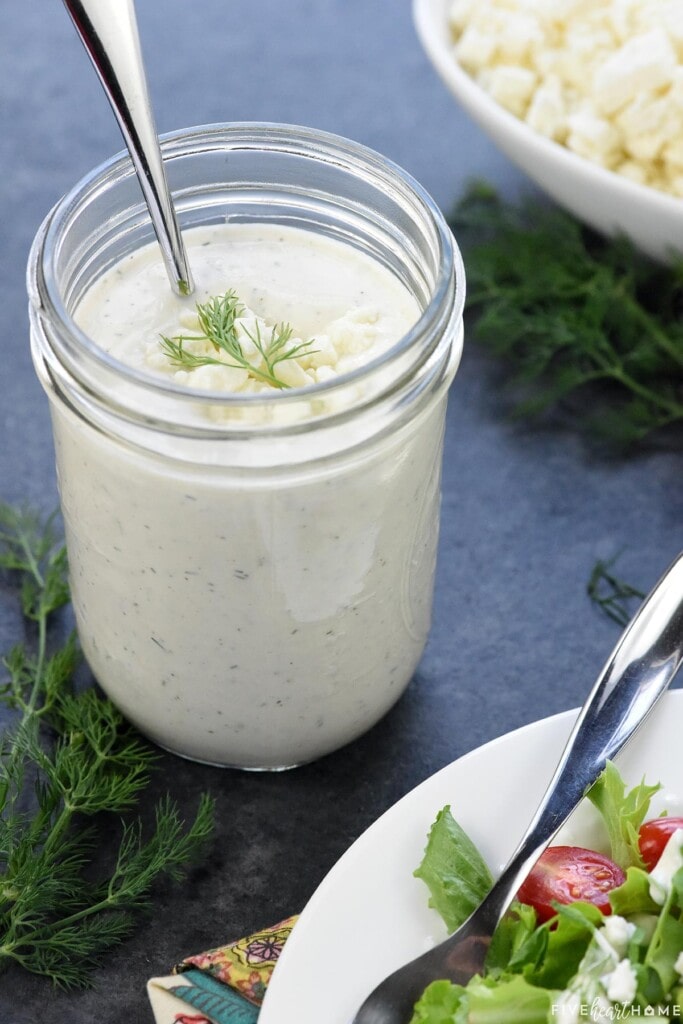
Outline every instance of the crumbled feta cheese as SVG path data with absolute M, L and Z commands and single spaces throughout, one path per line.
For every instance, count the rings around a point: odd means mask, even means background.
M 195 310 L 182 310 L 178 318 L 178 330 L 173 336 L 183 334 L 183 351 L 193 357 L 217 360 L 203 365 L 178 367 L 160 345 L 158 338 L 150 339 L 144 360 L 150 368 L 171 374 L 177 383 L 205 390 L 253 394 L 266 392 L 278 386 L 264 376 L 267 367 L 262 350 L 267 350 L 275 328 L 247 307 L 242 307 L 240 316 L 235 319 L 234 324 L 241 354 L 250 366 L 231 365 L 231 355 L 217 350 L 204 335 Z M 400 328 L 393 314 L 384 313 L 381 317 L 375 306 L 362 306 L 354 309 L 333 321 L 319 334 L 305 342 L 301 337 L 290 336 L 282 350 L 285 354 L 298 349 L 292 356 L 276 361 L 274 368 L 275 378 L 287 387 L 300 388 L 331 380 L 366 363 L 386 349 L 389 338 L 400 336 Z
M 633 966 L 629 959 L 622 959 L 613 971 L 601 979 L 606 991 L 607 998 L 614 1003 L 629 1004 L 633 1002 L 637 989 L 637 977 Z
M 248 370 L 230 366 L 204 365 L 189 371 L 179 370 L 175 376 L 177 381 L 190 386 L 213 391 L 242 391 L 248 379 Z
M 683 61 L 675 70 L 668 91 L 664 94 L 670 102 L 673 108 L 683 113 Z M 683 43 L 681 49 L 683 55 Z M 681 20 L 683 23 L 683 14 Z
M 623 133 L 625 140 L 625 148 L 629 155 L 643 162 L 652 161 L 659 157 L 667 144 L 680 138 L 683 131 L 683 112 L 670 103 L 667 96 L 658 97 L 650 92 L 636 97 L 618 116 L 616 121 Z
M 454 30 L 461 31 L 464 29 L 472 15 L 475 6 L 476 0 L 453 0 L 449 9 L 449 23 Z
M 671 175 L 683 172 L 683 137 L 676 141 L 669 143 L 665 148 L 662 155 L 664 162 L 670 169 Z
M 601 931 L 606 939 L 617 954 L 619 956 L 623 957 L 627 950 L 628 944 L 636 929 L 636 925 L 619 915 L 613 914 L 606 917 Z
M 620 958 L 620 954 L 615 949 L 609 940 L 603 928 L 600 928 L 594 932 L 594 939 L 597 947 L 601 952 L 604 962 L 610 965 L 612 970 L 616 966 Z
M 593 82 L 593 93 L 598 107 L 604 114 L 612 114 L 634 99 L 642 92 L 655 90 L 670 85 L 678 62 L 675 50 L 663 28 L 656 28 L 646 34 L 630 39 L 615 53 L 606 60 L 595 74 Z
M 277 364 L 276 369 L 277 377 L 284 383 L 290 387 L 304 387 L 313 383 L 313 376 L 306 372 L 295 359 L 288 359 L 282 361 Z
M 496 41 L 493 36 L 474 27 L 467 27 L 463 33 L 456 47 L 456 54 L 459 61 L 467 70 L 476 71 L 483 69 L 491 62 L 496 48 Z
M 679 868 L 683 867 L 683 829 L 676 829 L 671 835 L 657 863 L 650 874 L 650 895 L 654 902 L 661 906 L 665 903 L 674 876 Z
M 677 196 L 683 197 L 683 174 L 676 174 L 668 176 L 667 180 L 667 187 Z
M 659 4 L 653 14 L 655 18 L 665 29 L 674 43 L 683 48 L 683 18 L 681 15 L 681 7 L 680 0 L 664 0 L 664 3 Z
M 536 76 L 534 72 L 524 68 L 507 65 L 499 65 L 493 71 L 490 79 L 489 90 L 494 99 L 513 113 L 520 117 L 527 107 L 536 83 Z
M 319 367 L 314 371 L 316 382 L 323 383 L 332 380 L 337 376 L 337 372 L 330 366 L 324 366 Z
M 541 134 L 561 142 L 566 138 L 567 128 L 566 108 L 561 81 L 555 76 L 549 76 L 535 91 L 528 108 L 526 119 L 530 126 Z
M 542 43 L 543 36 L 541 27 L 537 19 L 529 14 L 514 12 L 507 17 L 499 38 L 498 53 L 502 62 L 522 64 L 532 49 Z
M 328 335 L 316 335 L 313 343 L 310 347 L 310 351 L 303 353 L 299 360 L 300 364 L 307 369 L 312 368 L 319 368 L 323 366 L 332 367 L 337 363 L 338 354 L 331 340 Z
M 599 163 L 606 164 L 617 158 L 620 151 L 621 141 L 621 133 L 608 121 L 585 109 L 569 116 L 568 121 L 569 130 L 566 142 L 567 146 L 580 155 Z
M 262 362 L 262 355 L 255 341 L 266 341 L 270 335 L 272 328 L 268 328 L 265 323 L 249 311 L 243 310 L 245 314 L 235 320 L 236 333 L 244 356 L 252 366 L 259 367 Z
M 683 171 L 678 146 L 683 135 L 683 6 L 681 0 L 559 0 L 540 4 L 535 0 L 452 0 L 449 16 L 455 54 L 460 63 L 500 105 L 529 124 L 535 131 L 634 181 L 680 195 L 683 189 Z
M 645 185 L 649 183 L 649 177 L 647 171 L 643 165 L 635 160 L 626 160 L 616 166 L 615 169 L 621 175 L 638 184 Z
M 363 307 L 350 312 L 329 324 L 326 332 L 330 341 L 339 355 L 353 355 L 365 352 L 372 347 L 379 333 L 376 310 Z

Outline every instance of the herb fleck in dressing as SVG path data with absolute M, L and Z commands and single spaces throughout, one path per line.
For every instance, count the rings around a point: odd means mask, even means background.
M 337 748 L 367 729 L 393 704 L 407 684 L 422 652 L 429 626 L 438 517 L 439 475 L 445 400 L 444 390 L 410 420 L 324 459 L 299 453 L 289 461 L 281 456 L 288 439 L 281 439 L 276 467 L 251 464 L 245 454 L 234 467 L 161 455 L 88 429 L 66 409 L 55 409 L 55 433 L 75 609 L 85 655 L 103 688 L 137 726 L 162 745 L 201 761 L 269 769 L 304 762 Z M 275 389 L 243 367 L 178 366 L 160 340 L 198 333 L 197 306 L 233 290 L 250 333 L 287 325 L 298 354 L 276 365 L 290 387 L 307 387 L 357 368 L 393 346 L 417 320 L 420 310 L 407 288 L 383 266 L 351 246 L 298 229 L 256 224 L 220 225 L 185 232 L 197 289 L 191 300 L 174 297 L 153 247 L 139 251 L 105 273 L 85 295 L 75 315 L 82 329 L 119 361 L 190 386 L 238 393 Z

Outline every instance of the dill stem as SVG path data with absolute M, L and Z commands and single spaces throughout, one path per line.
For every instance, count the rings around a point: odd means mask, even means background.
M 623 369 L 622 364 L 611 368 L 609 375 L 629 389 L 654 405 L 664 410 L 674 419 L 680 418 L 682 409 L 680 404 L 661 395 L 640 382 Z
M 120 890 L 113 894 L 109 893 L 98 902 L 82 908 L 68 916 L 42 925 L 29 932 L 25 932 L 11 942 L 0 946 L 0 954 L 14 956 L 14 951 L 26 945 L 35 946 L 43 945 L 51 941 L 49 936 L 55 931 L 79 922 L 88 917 L 106 910 L 114 910 L 118 901 L 118 897 L 122 894 Z
M 42 852 L 43 856 L 49 856 L 52 852 L 54 846 L 59 843 L 64 833 L 69 827 L 76 811 L 76 809 L 63 798 L 63 805 L 57 816 L 50 826 L 50 832 L 43 845 Z
M 18 536 L 19 542 L 27 560 L 27 563 L 36 582 L 40 588 L 44 588 L 45 582 L 34 553 L 32 549 L 25 531 L 21 530 Z
M 79 810 L 78 801 L 72 802 L 67 798 L 69 794 L 62 793 L 61 798 L 63 805 L 57 816 L 50 826 L 50 831 L 42 849 L 43 856 L 48 856 L 52 854 L 53 850 L 59 843 L 63 835 L 69 828 L 74 816 Z M 98 751 L 96 760 L 89 770 L 90 777 L 96 774 L 101 765 L 107 760 L 107 754 Z
M 655 392 L 632 377 L 625 369 L 618 353 L 610 343 L 611 361 L 597 352 L 594 355 L 594 361 L 600 366 L 599 375 L 605 379 L 611 379 L 637 394 L 642 398 L 659 406 L 665 407 L 669 413 L 676 410 L 675 404 L 660 396 Z
M 47 644 L 47 616 L 45 612 L 41 610 L 38 619 L 38 645 L 36 658 L 35 677 L 29 698 L 25 706 L 25 718 L 27 719 L 40 713 L 36 708 L 39 696 L 43 686 L 43 676 Z
M 679 350 L 664 331 L 657 325 L 653 318 L 637 301 L 633 296 L 621 290 L 620 297 L 629 307 L 629 311 L 646 329 L 649 335 L 658 346 L 683 369 L 683 350 Z
M 124 894 L 121 889 L 113 894 L 109 893 L 98 902 L 82 908 L 68 916 L 52 922 L 47 923 L 31 931 L 24 933 L 13 941 L 0 946 L 0 955 L 8 955 L 16 959 L 22 959 L 15 956 L 14 951 L 27 945 L 38 946 L 47 944 L 51 941 L 50 936 L 56 931 L 77 923 L 95 914 L 108 910 L 116 910 L 119 897 Z
M 18 727 L 20 731 L 25 729 L 32 720 L 40 717 L 40 710 L 36 707 L 43 685 L 43 677 L 47 643 L 47 614 L 42 610 L 37 618 L 38 636 L 35 671 L 34 678 L 28 700 L 20 700 L 22 716 Z M 14 744 L 8 756 L 0 760 L 1 773 L 7 783 L 6 795 L 8 799 L 9 806 L 13 807 L 18 796 L 17 792 L 11 795 L 11 780 L 22 755 L 19 745 Z M 32 571 L 34 578 L 42 584 L 42 578 L 35 560 L 31 557 L 33 565 Z M 26 549 L 27 559 L 30 552 Z
M 279 389 L 287 389 L 288 385 L 275 376 L 275 371 L 271 369 L 268 361 L 266 360 L 267 371 L 263 371 L 258 368 L 251 366 L 249 373 L 257 379 Z

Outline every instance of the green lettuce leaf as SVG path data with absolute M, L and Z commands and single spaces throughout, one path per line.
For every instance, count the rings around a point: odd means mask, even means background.
M 450 807 L 446 806 L 438 815 L 430 831 L 423 859 L 413 874 L 425 882 L 430 892 L 429 905 L 436 909 L 451 932 L 466 920 L 490 890 L 493 880 L 490 872 L 480 853 L 450 812 Z
M 537 916 L 533 907 L 514 901 L 509 910 L 504 916 L 493 935 L 486 958 L 486 974 L 497 975 L 508 970 L 510 964 L 522 949 L 521 957 L 525 964 L 533 957 L 528 947 L 531 937 L 537 934 Z
M 610 841 L 612 859 L 625 870 L 631 866 L 644 867 L 638 844 L 638 831 L 647 814 L 651 798 L 660 788 L 660 785 L 648 786 L 643 782 L 627 792 L 625 784 L 618 770 L 613 763 L 608 761 L 604 770 L 588 792 L 587 797 L 600 812 L 606 825 Z
M 593 933 L 582 958 L 579 963 L 575 974 L 567 986 L 565 991 L 576 994 L 580 999 L 582 1006 L 590 1006 L 596 998 L 604 998 L 604 991 L 600 980 L 615 968 L 619 960 L 619 956 L 612 949 L 610 945 L 600 940 L 596 929 Z
M 468 1024 L 546 1024 L 551 1019 L 552 1007 L 559 993 L 533 986 L 524 977 L 517 975 L 506 981 L 497 981 L 477 978 L 469 983 L 466 990 L 469 1008 Z
M 557 905 L 558 916 L 542 926 L 547 935 L 547 943 L 544 957 L 541 963 L 531 971 L 527 971 L 526 976 L 533 984 L 549 989 L 565 989 L 580 968 L 596 930 L 604 920 L 601 911 L 590 903 L 577 902 L 568 906 Z
M 552 1008 L 559 993 L 538 988 L 530 984 L 521 976 L 496 981 L 475 976 L 465 988 L 442 981 L 432 983 L 426 990 L 416 1007 L 410 1024 L 545 1024 L 552 1019 Z
M 445 980 L 439 980 L 430 984 L 415 1007 L 411 1024 L 454 1024 L 464 1024 L 467 1020 L 467 1004 L 465 988 Z
M 643 914 L 654 914 L 659 915 L 661 908 L 652 899 L 650 895 L 650 881 L 647 872 L 637 867 L 629 867 L 626 871 L 626 882 L 609 892 L 608 897 L 613 912 L 624 917 Z
M 644 963 L 656 972 L 661 982 L 663 992 L 668 993 L 679 977 L 674 965 L 683 948 L 683 922 L 681 918 L 681 908 L 683 904 L 683 868 L 679 868 L 675 875 L 667 898 L 661 910 L 658 921 L 646 952 Z

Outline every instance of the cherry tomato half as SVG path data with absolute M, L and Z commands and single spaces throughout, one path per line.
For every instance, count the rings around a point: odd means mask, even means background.
M 683 817 L 667 817 L 654 819 L 644 823 L 639 829 L 639 848 L 647 870 L 651 872 L 656 865 L 671 835 L 678 829 L 683 829 Z
M 608 896 L 609 891 L 623 883 L 626 876 L 620 867 L 608 858 L 596 852 L 584 848 L 569 846 L 557 846 L 546 849 L 534 866 L 517 893 L 520 902 L 534 906 L 540 923 L 549 919 L 556 914 L 552 901 L 565 904 L 580 900 L 594 904 L 606 915 L 611 912 Z

